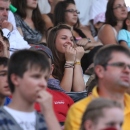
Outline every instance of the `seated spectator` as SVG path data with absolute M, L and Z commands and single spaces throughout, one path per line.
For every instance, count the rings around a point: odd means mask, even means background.
M 55 8 L 54 13 L 54 24 L 55 26 L 59 24 L 60 23 L 64 23 L 70 25 L 73 29 L 73 35 L 75 38 L 76 44 L 79 46 L 83 46 L 85 50 L 88 50 L 100 45 L 102 44 L 98 42 L 95 42 L 94 38 L 92 36 L 90 31 L 82 30 L 81 30 L 79 25 L 80 25 L 78 17 L 79 12 L 80 13 L 76 8 L 75 3 L 71 1 L 70 2 L 66 1 L 62 1 L 58 3 Z M 86 60 L 87 54 L 85 54 L 82 58 L 81 63 L 82 69 L 83 67 L 83 74 L 84 72 L 88 66 Z
M 124 0 L 109 0 L 107 6 L 107 8 L 105 16 L 106 21 L 105 23 L 100 30 L 98 36 L 98 38 L 104 45 L 109 44 L 118 44 L 117 36 L 120 30 L 122 29 L 124 20 L 127 18 L 127 13 L 128 13 L 126 5 Z
M 23 0 L 11 0 L 12 5 L 13 5 L 17 8 L 17 12 L 14 14 L 16 22 L 16 25 L 20 33 L 28 43 L 28 44 L 32 45 L 37 43 L 46 42 L 44 35 L 45 37 L 45 24 L 44 20 L 43 20 L 40 12 L 38 7 L 38 3 L 37 1 Z
M 127 94 L 128 90 L 130 87 L 130 53 L 129 49 L 119 45 L 108 45 L 103 47 L 96 53 L 96 54 L 94 58 L 94 71 L 96 76 L 97 84 L 92 91 L 92 93 L 87 97 L 78 102 L 71 106 L 71 108 L 69 109 L 65 123 L 65 130 L 79 130 L 81 123 L 81 119 L 84 112 L 89 103 L 94 99 L 100 97 L 110 99 L 118 102 L 123 106 L 124 110 L 124 120 L 125 120 L 122 127 L 122 130 L 126 130 L 130 128 L 129 119 L 130 121 L 130 103 L 129 105 L 130 99 L 130 95 Z
M 97 35 L 100 29 L 103 25 L 105 22 L 105 13 L 101 13 L 99 14 L 94 18 L 93 23 L 94 26 L 96 31 L 96 36 L 94 37 L 95 41 L 98 41 L 98 36 Z
M 91 3 L 89 11 L 89 16 L 90 28 L 93 36 L 95 37 L 97 34 L 97 33 L 93 25 L 94 25 L 94 18 L 99 14 L 103 12 L 106 12 L 106 8 L 108 0 L 91 0 Z
M 122 128 L 121 129 L 123 122 L 124 116 L 122 107 L 120 103 L 106 99 L 100 98 L 98 98 L 89 103 L 87 108 L 84 113 L 82 119 L 81 127 L 80 130 L 105 130 L 109 128 L 109 130 L 121 130 Z
M 79 24 L 78 14 L 80 13 L 76 8 L 75 3 L 71 1 L 70 2 L 66 1 L 62 1 L 58 3 L 55 8 L 54 13 L 54 24 L 55 26 L 59 24 L 60 23 L 64 23 L 69 25 L 72 26 L 73 30 L 73 34 L 76 40 L 77 40 L 77 44 L 84 47 L 85 50 L 92 48 L 96 46 L 100 45 L 100 43 L 96 43 L 94 39 L 91 34 L 91 32 L 82 30 L 79 28 L 80 22 Z
M 52 76 L 60 81 L 60 85 L 64 91 L 68 92 L 72 91 L 76 92 L 83 91 L 85 90 L 85 86 L 80 62 L 82 57 L 84 53 L 84 51 L 83 47 L 75 47 L 74 43 L 74 39 L 72 34 L 71 27 L 67 25 L 61 24 L 57 26 L 48 31 L 47 44 L 50 49 L 51 49 L 54 59 L 54 71 L 52 72 Z
M 0 57 L 0 106 L 7 105 L 9 104 L 11 100 L 8 96 L 12 95 L 11 94 L 8 84 L 7 79 L 7 69 L 8 71 L 7 66 L 8 62 L 8 58 L 4 57 Z
M 16 28 L 16 26 L 13 14 L 11 14 L 13 13 L 9 11 L 10 0 L 0 0 L 0 8 L 1 8 L 4 10 L 0 10 L 0 29 L 2 29 L 3 33 L 3 35 L 7 38 L 8 38 L 10 45 L 10 53 L 12 54 L 14 51 L 25 48 L 29 48 L 29 45 L 27 43 L 20 34 Z
M 0 128 L 1 130 L 8 129 L 18 130 L 23 129 L 33 130 L 37 129 L 37 130 L 41 129 L 48 130 L 46 129 L 53 130 L 59 130 L 61 129 L 53 111 L 52 102 L 52 96 L 46 91 L 47 81 L 48 76 L 50 71 L 50 67 L 49 62 L 45 55 L 41 53 L 29 50 L 20 50 L 22 51 L 18 51 L 12 55 L 9 62 L 8 73 L 8 81 L 10 89 L 12 93 L 12 99 L 11 103 L 7 106 L 1 107 L 0 110 L 0 119 L 2 123 L 0 123 Z M 40 114 L 34 111 L 34 103 L 37 102 L 41 105 L 41 112 L 43 115 Z
M 124 46 L 130 48 L 130 12 L 128 12 L 128 15 L 126 20 L 125 20 L 123 29 L 120 30 L 118 36 L 118 40 L 119 44 Z
M 63 125 L 65 121 L 65 119 L 67 115 L 68 110 L 73 103 L 73 100 L 66 94 L 65 93 L 58 90 L 58 86 L 59 88 L 60 86 L 56 84 L 52 84 L 52 82 L 53 82 L 57 83 L 55 81 L 56 79 L 52 76 L 53 68 L 54 70 L 53 60 L 53 56 L 51 50 L 47 47 L 43 45 L 35 45 L 30 48 L 30 49 L 34 50 L 39 51 L 45 54 L 49 60 L 51 68 L 51 71 L 50 76 L 48 82 L 48 86 L 47 90 L 53 97 L 53 107 L 58 120 L 59 121 L 61 125 Z M 40 106 L 37 102 L 35 105 L 35 109 L 40 112 L 41 112 Z M 54 91 L 54 88 L 52 88 L 52 85 L 54 85 L 56 89 Z

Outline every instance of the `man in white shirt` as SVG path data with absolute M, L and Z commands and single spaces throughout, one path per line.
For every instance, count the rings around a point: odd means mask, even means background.
M 7 37 L 9 39 L 10 47 L 10 53 L 14 52 L 15 50 L 19 50 L 25 48 L 29 48 L 30 46 L 28 44 L 23 38 L 18 31 L 16 27 L 16 25 L 14 17 L 12 13 L 12 12 L 9 11 L 9 9 L 10 1 L 8 0 L 0 0 L 0 30 L 1 28 L 3 32 L 5 37 Z

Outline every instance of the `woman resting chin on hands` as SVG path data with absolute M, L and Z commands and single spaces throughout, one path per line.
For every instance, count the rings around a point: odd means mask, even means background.
M 52 74 L 52 76 L 59 80 L 60 80 L 60 86 L 67 92 L 73 91 L 77 92 L 85 90 L 85 86 L 83 78 L 82 70 L 80 62 L 81 59 L 84 54 L 84 50 L 83 47 L 74 47 L 74 41 L 72 33 L 71 28 L 70 26 L 63 24 L 61 24 L 55 27 L 50 30 L 48 35 L 47 42 L 48 46 L 51 50 L 53 54 L 54 60 L 54 70 Z

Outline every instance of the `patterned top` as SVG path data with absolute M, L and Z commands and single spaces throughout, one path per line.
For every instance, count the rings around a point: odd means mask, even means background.
M 0 109 L 0 130 L 22 130 L 22 129 L 11 115 L 2 107 Z M 47 130 L 47 127 L 43 116 L 40 114 L 36 112 L 36 130 Z
M 30 28 L 23 20 L 19 15 L 15 14 L 14 14 L 16 22 L 16 26 L 21 28 L 21 31 L 22 29 L 24 39 L 30 44 L 35 44 L 39 43 L 42 39 L 42 34 L 38 31 Z

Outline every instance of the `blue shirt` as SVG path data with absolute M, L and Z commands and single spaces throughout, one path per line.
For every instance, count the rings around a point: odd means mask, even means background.
M 117 39 L 118 37 L 118 42 L 123 41 L 125 41 L 130 49 L 130 32 L 124 29 L 122 29 L 121 31 L 120 29 Z
M 12 100 L 8 97 L 5 98 L 4 106 L 7 106 L 11 101 Z

